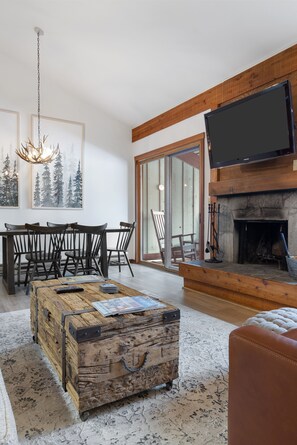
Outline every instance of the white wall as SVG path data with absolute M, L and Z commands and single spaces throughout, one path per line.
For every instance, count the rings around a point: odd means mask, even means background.
M 131 129 L 125 125 L 63 90 L 57 84 L 52 84 L 50 79 L 42 71 L 41 76 L 41 115 L 85 123 L 85 137 L 83 167 L 83 210 L 77 210 L 44 210 L 31 208 L 31 166 L 24 161 L 19 160 L 19 208 L 0 208 L 0 229 L 4 231 L 4 223 L 24 224 L 26 222 L 34 222 L 38 221 L 43 225 L 47 221 L 58 222 L 71 222 L 76 221 L 83 224 L 95 225 L 107 222 L 109 227 L 117 227 L 120 220 L 128 221 L 134 217 L 129 212 L 129 196 L 133 187 L 131 173 Z M 25 141 L 31 134 L 31 114 L 37 114 L 37 99 L 36 72 L 30 73 L 27 69 L 5 54 L 0 54 L 0 108 L 20 112 L 20 135 L 21 141 Z
M 192 117 L 182 121 L 163 130 L 157 132 L 132 144 L 133 146 L 133 157 L 149 151 L 156 149 L 197 134 L 205 132 L 204 113 Z M 205 234 L 204 238 L 206 243 L 207 233 L 208 201 L 208 186 L 210 178 L 210 173 L 208 151 L 207 143 L 205 139 Z M 132 208 L 129 212 L 133 212 Z

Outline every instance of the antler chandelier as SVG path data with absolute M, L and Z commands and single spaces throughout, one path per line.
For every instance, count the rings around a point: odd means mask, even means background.
M 52 146 L 49 147 L 45 145 L 47 136 L 43 135 L 41 139 L 40 124 L 40 35 L 43 35 L 45 33 L 39 28 L 35 26 L 34 30 L 37 34 L 37 77 L 38 89 L 37 93 L 38 97 L 38 109 L 37 113 L 38 131 L 38 143 L 36 147 L 29 137 L 25 144 L 21 144 L 20 148 L 16 150 L 17 155 L 27 162 L 34 164 L 46 164 L 52 162 L 56 157 L 59 153 L 59 143 L 56 147 Z

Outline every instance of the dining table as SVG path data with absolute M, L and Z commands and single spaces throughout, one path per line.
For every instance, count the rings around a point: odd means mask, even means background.
M 28 234 L 27 229 L 20 229 L 16 230 L 6 230 L 0 231 L 0 235 L 2 238 L 2 280 L 3 284 L 7 291 L 8 295 L 12 295 L 16 293 L 15 286 L 15 279 L 14 248 L 14 236 L 19 235 Z M 111 228 L 107 228 L 104 233 L 102 237 L 100 266 L 103 277 L 107 279 L 108 277 L 108 269 L 107 246 L 107 234 L 110 233 L 126 232 L 130 229 Z

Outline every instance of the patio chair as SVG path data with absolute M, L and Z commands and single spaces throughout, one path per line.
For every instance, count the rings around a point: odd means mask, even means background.
M 133 278 L 134 276 L 128 256 L 128 251 L 129 245 L 135 228 L 136 222 L 130 223 L 124 222 L 120 222 L 120 227 L 118 231 L 118 236 L 115 248 L 107 248 L 108 256 L 108 266 L 119 266 L 119 272 L 121 272 L 121 266 L 128 265 Z
M 180 259 L 184 262 L 186 258 L 195 259 L 197 258 L 196 253 L 196 244 L 194 238 L 195 233 L 191 233 L 187 234 L 180 234 L 171 236 L 172 241 L 171 250 L 171 257 L 175 263 Z M 161 258 L 164 265 L 165 241 L 165 215 L 164 211 L 156 211 L 151 209 L 151 213 L 155 230 L 160 252 Z

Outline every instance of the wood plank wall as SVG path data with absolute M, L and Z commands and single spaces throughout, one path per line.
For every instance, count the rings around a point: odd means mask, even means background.
M 220 106 L 243 97 L 287 79 L 291 82 L 295 120 L 297 116 L 297 44 L 289 48 L 210 89 L 133 129 L 132 134 L 132 142 L 137 141 L 156 132 L 209 109 L 214 109 Z M 296 154 L 280 158 L 246 165 L 228 167 L 211 171 L 211 182 L 209 186 L 209 194 L 214 196 L 277 190 L 293 189 L 297 187 L 297 168 L 293 170 L 294 162 L 297 158 Z

